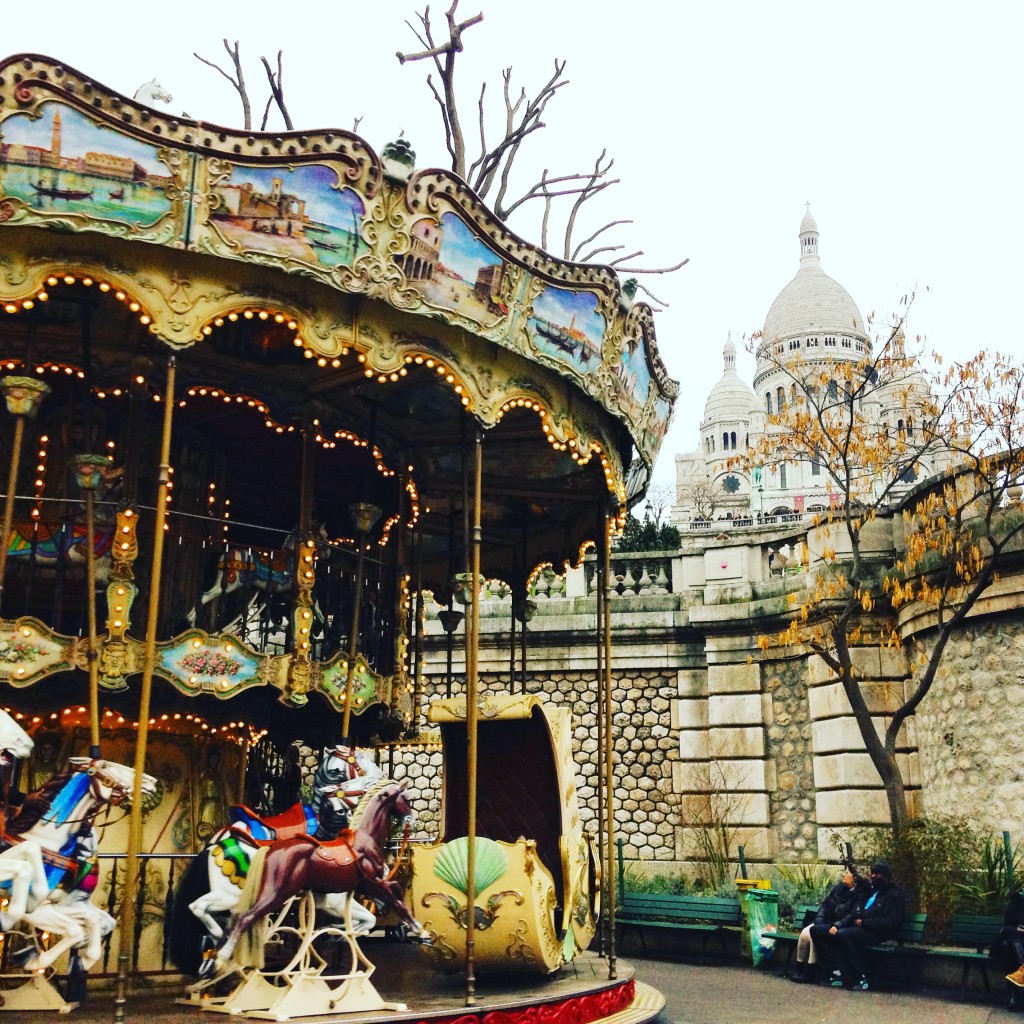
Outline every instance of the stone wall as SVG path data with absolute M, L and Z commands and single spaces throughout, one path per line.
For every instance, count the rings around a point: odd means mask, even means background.
M 812 725 L 808 701 L 807 669 L 804 657 L 766 663 L 762 670 L 765 690 L 771 697 L 771 720 L 767 727 L 768 755 L 774 766 L 775 785 L 770 791 L 770 817 L 775 826 L 778 853 L 786 861 L 814 860 L 828 851 L 819 851 L 818 844 L 813 763 Z
M 741 843 L 750 862 L 801 861 L 835 857 L 835 842 L 865 826 L 889 823 L 885 793 L 843 688 L 823 661 L 800 648 L 760 652 L 757 635 L 777 633 L 790 618 L 794 596 L 815 583 L 823 539 L 796 525 L 731 531 L 687 541 L 671 561 L 671 589 L 620 587 L 611 603 L 612 673 L 614 681 L 616 821 L 626 856 L 658 870 L 691 864 L 700 854 L 700 829 L 715 820 L 726 822 L 733 860 Z M 896 748 L 911 811 L 966 813 L 982 829 L 1022 834 L 1019 809 L 1024 799 L 1024 575 L 1013 566 L 995 584 L 961 634 L 952 640 L 932 693 L 902 729 Z M 528 686 L 573 707 L 580 802 L 585 827 L 595 828 L 598 808 L 597 668 L 596 593 L 582 572 L 541 596 L 529 625 Z M 908 639 L 903 648 L 864 646 L 851 650 L 865 700 L 879 730 L 914 689 L 909 653 L 915 638 L 929 635 L 928 608 L 909 607 L 897 623 L 873 623 L 885 636 L 894 627 Z M 481 666 L 483 687 L 501 694 L 508 686 L 510 599 L 486 597 L 481 603 Z M 406 755 L 395 772 L 411 784 L 425 833 L 436 830 L 440 784 L 438 755 Z M 429 609 L 424 695 L 444 691 L 445 642 L 434 608 Z M 792 573 L 773 573 L 769 554 L 784 547 L 805 553 Z M 889 552 L 898 517 L 872 523 L 874 549 Z M 461 632 L 453 660 L 459 688 L 464 669 Z
M 619 833 L 626 839 L 626 856 L 639 859 L 672 860 L 675 856 L 671 821 L 672 794 L 670 764 L 679 746 L 668 725 L 669 695 L 675 693 L 675 681 L 664 674 L 645 672 L 612 681 L 616 740 L 613 764 L 617 793 L 615 816 Z M 581 818 L 585 829 L 598 833 L 600 770 L 597 736 L 597 684 L 593 674 L 563 672 L 541 678 L 527 678 L 527 692 L 543 694 L 553 705 L 571 707 L 574 725 L 574 751 Z M 393 776 L 407 784 L 417 813 L 417 835 L 421 838 L 437 837 L 441 802 L 441 753 L 398 749 L 395 754 Z M 507 694 L 507 677 L 481 676 L 483 694 Z M 462 678 L 453 683 L 453 695 L 465 692 Z
M 997 834 L 1006 828 L 1017 842 L 1024 838 L 1024 631 L 1024 621 L 1018 611 L 984 622 L 972 622 L 948 645 L 931 690 L 916 714 L 920 751 L 924 811 L 929 814 L 952 814 L 968 818 L 983 830 Z

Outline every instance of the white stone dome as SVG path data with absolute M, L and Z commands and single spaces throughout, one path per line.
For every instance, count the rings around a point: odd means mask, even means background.
M 825 273 L 820 264 L 818 254 L 818 229 L 816 223 L 808 208 L 800 227 L 800 266 L 796 275 L 781 291 L 771 306 L 764 324 L 762 344 L 810 334 L 840 334 L 865 338 L 864 321 L 859 309 L 845 288 Z
M 790 283 L 781 291 L 769 310 L 763 329 L 763 341 L 772 341 L 810 333 L 844 334 L 864 337 L 864 322 L 858 307 L 845 288 L 825 273 L 818 264 L 804 264 Z
M 734 422 L 738 420 L 747 420 L 755 398 L 752 388 L 741 379 L 736 370 L 736 348 L 730 337 L 723 348 L 724 368 L 723 375 L 714 386 L 708 396 L 705 407 L 702 428 L 721 421 Z

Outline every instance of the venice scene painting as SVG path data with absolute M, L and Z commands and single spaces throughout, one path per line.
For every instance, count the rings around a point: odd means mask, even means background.
M 619 399 L 620 407 L 633 422 L 639 422 L 647 402 L 652 380 L 650 369 L 647 361 L 646 348 L 641 337 L 629 336 L 619 362 L 613 369 L 621 387 Z
M 606 327 L 604 318 L 598 310 L 598 296 L 595 292 L 570 290 L 548 285 L 534 303 L 528 326 L 531 341 L 539 351 L 571 366 L 581 373 L 586 373 L 597 368 L 601 361 L 601 345 Z
M 75 214 L 148 228 L 172 212 L 172 204 L 166 192 L 173 180 L 166 166 L 158 159 L 156 147 L 122 136 L 95 123 L 77 110 L 64 104 L 45 103 L 40 117 L 17 113 L 3 122 L 0 138 L 0 198 L 18 200 L 40 214 Z
M 431 305 L 451 309 L 484 326 L 492 326 L 509 312 L 502 293 L 507 268 L 503 260 L 478 238 L 455 213 L 445 212 L 439 220 L 424 217 L 413 226 L 409 251 L 394 257 L 408 282 L 415 287 Z
M 231 244 L 233 251 L 270 253 L 279 257 L 321 267 L 350 266 L 369 248 L 361 234 L 365 206 L 361 197 L 349 187 L 339 187 L 338 171 L 326 164 L 309 164 L 292 167 L 258 168 L 234 165 L 228 180 L 218 183 L 214 190 L 218 200 L 210 215 L 211 223 L 222 238 Z

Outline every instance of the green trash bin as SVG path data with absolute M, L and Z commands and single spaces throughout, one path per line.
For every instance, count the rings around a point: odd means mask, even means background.
M 754 888 L 748 891 L 744 897 L 744 901 L 750 941 L 752 962 L 756 966 L 771 960 L 775 951 L 775 940 L 772 934 L 778 930 L 778 894 L 775 890 Z

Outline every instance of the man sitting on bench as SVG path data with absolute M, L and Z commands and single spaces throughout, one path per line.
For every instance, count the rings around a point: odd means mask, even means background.
M 796 954 L 797 966 L 790 979 L 798 983 L 813 980 L 821 944 L 826 941 L 831 926 L 862 905 L 872 890 L 869 880 L 855 873 L 852 864 L 848 863 L 840 882 L 833 887 L 822 902 L 812 923 L 803 928 L 797 943 Z
M 895 935 L 905 914 L 907 898 L 903 890 L 892 882 L 892 869 L 888 862 L 881 859 L 872 865 L 870 874 L 872 891 L 863 903 L 834 924 L 827 932 L 829 953 L 835 957 L 838 967 L 833 973 L 830 981 L 831 987 L 847 987 L 856 990 L 867 990 L 869 986 L 863 968 L 862 947 L 885 941 Z

